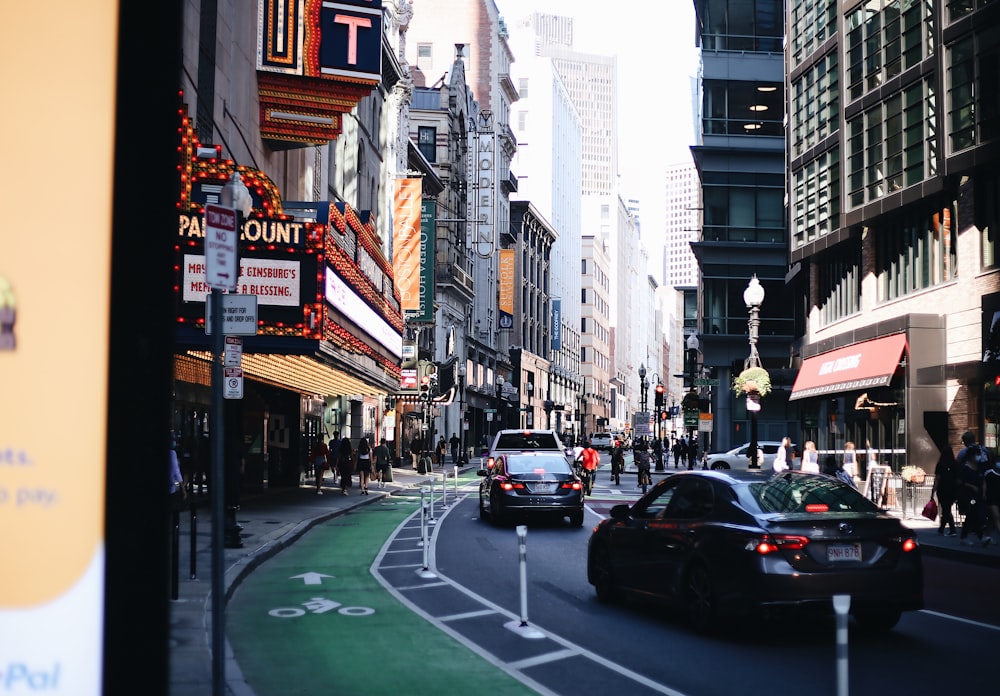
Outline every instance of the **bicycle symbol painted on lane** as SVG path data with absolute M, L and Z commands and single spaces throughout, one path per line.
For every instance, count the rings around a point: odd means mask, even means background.
M 375 613 L 374 608 L 354 606 L 344 606 L 335 600 L 318 597 L 313 597 L 308 601 L 302 603 L 301 607 L 283 607 L 270 610 L 267 614 L 275 618 L 295 618 L 303 616 L 308 613 L 315 614 L 323 614 L 335 611 L 342 616 L 368 616 Z

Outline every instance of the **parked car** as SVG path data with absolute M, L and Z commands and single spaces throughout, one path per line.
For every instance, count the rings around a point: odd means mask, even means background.
M 501 453 L 493 466 L 478 472 L 483 478 L 479 488 L 479 510 L 481 519 L 488 519 L 495 525 L 503 524 L 515 516 L 525 517 L 530 516 L 568 517 L 572 526 L 582 526 L 584 518 L 584 494 L 582 482 L 574 473 L 563 454 L 550 452 Z
M 706 467 L 710 469 L 748 470 L 749 466 L 749 442 L 725 452 L 708 453 L 705 457 Z M 771 471 L 776 454 L 781 445 L 779 441 L 758 441 L 759 451 L 763 452 L 763 459 L 761 470 Z M 797 450 L 793 443 L 792 448 Z
M 620 503 L 594 530 L 588 548 L 588 579 L 602 602 L 616 599 L 622 591 L 662 600 L 683 610 L 694 628 L 705 633 L 721 626 L 725 617 L 771 609 L 817 607 L 831 612 L 833 595 L 850 594 L 852 615 L 863 628 L 886 632 L 896 625 L 902 612 L 923 608 L 923 573 L 921 551 L 914 532 L 850 486 L 832 477 L 795 472 L 771 473 L 694 470 L 676 473 L 662 480 L 631 506 Z
M 592 448 L 596 450 L 603 450 L 610 451 L 615 438 L 609 433 L 596 433 L 591 436 L 590 440 Z
M 506 429 L 499 431 L 495 436 L 487 453 L 486 468 L 492 468 L 498 456 L 505 453 L 536 452 L 545 452 L 560 453 L 565 457 L 572 457 L 572 450 L 566 448 L 556 432 L 552 430 L 520 429 Z

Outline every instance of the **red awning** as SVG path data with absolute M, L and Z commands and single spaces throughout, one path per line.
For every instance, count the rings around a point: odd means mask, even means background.
M 906 334 L 895 334 L 889 336 L 844 347 L 806 359 L 802 365 L 792 389 L 791 400 L 841 392 L 884 386 L 890 383 L 906 344 Z

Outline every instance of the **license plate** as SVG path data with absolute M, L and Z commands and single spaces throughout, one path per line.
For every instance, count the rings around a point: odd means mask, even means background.
M 552 493 L 555 489 L 556 484 L 552 483 L 539 483 L 532 486 L 532 491 L 535 493 Z
M 841 562 L 862 561 L 861 544 L 852 544 L 850 545 L 830 545 L 828 548 L 828 561 L 833 562 Z

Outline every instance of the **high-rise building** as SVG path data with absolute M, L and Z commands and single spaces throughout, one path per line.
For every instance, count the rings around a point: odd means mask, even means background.
M 804 412 L 802 438 L 813 439 L 822 450 L 839 451 L 847 439 L 876 451 L 879 464 L 935 463 L 940 447 L 955 447 L 966 428 L 995 452 L 1000 428 L 1000 271 L 996 250 L 1000 215 L 1000 93 L 1000 13 L 996 4 L 981 0 L 942 3 L 878 0 L 861 4 L 818 0 L 793 0 L 788 3 L 788 188 L 791 258 L 803 339 L 795 357 L 799 370 L 791 397 Z
M 693 287 L 697 285 L 698 270 L 697 261 L 691 249 L 691 242 L 699 240 L 700 207 L 700 188 L 697 170 L 692 162 L 668 165 L 665 170 L 665 239 L 663 247 L 661 284 L 670 287 Z
M 700 346 L 699 363 L 718 380 L 718 388 L 699 386 L 702 408 L 710 400 L 715 424 L 711 446 L 723 449 L 746 441 L 752 423 L 760 422 L 760 439 L 778 440 L 794 433 L 795 419 L 787 416 L 782 402 L 787 398 L 792 374 L 781 371 L 787 366 L 794 304 L 784 290 L 788 264 L 788 244 L 784 203 L 785 167 L 783 111 L 784 99 L 783 0 L 694 0 L 697 36 L 701 46 L 700 142 L 691 148 L 700 179 L 703 212 L 700 238 L 691 244 L 699 265 L 697 334 Z M 755 274 L 765 291 L 757 349 L 775 387 L 764 410 L 755 419 L 728 386 L 746 364 L 751 349 L 748 343 L 748 311 L 742 295 Z

